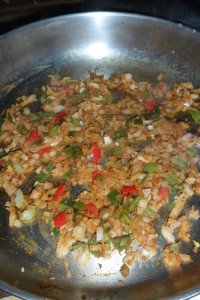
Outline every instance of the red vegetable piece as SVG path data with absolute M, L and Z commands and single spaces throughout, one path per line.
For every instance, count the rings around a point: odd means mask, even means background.
M 151 101 L 146 101 L 143 103 L 144 107 L 147 111 L 151 111 L 155 109 L 156 107 L 156 101 L 154 100 L 149 100 Z
M 95 171 L 93 171 L 92 174 L 92 182 L 94 182 L 100 174 L 101 173 L 97 170 Z
M 28 142 L 34 142 L 38 141 L 41 137 L 38 131 L 39 130 L 33 130 L 26 140 Z
M 91 217 L 91 216 L 95 218 L 98 218 L 99 216 L 99 211 L 95 204 L 91 203 L 90 203 L 86 204 L 86 206 L 87 210 L 85 214 L 87 217 Z
M 64 212 L 59 212 L 54 218 L 54 224 L 57 229 L 58 229 L 64 225 L 66 224 L 67 220 L 66 216 L 66 212 L 62 211 Z
M 96 143 L 94 143 L 91 148 L 92 156 L 93 161 L 97 164 L 98 164 L 101 158 L 101 150 Z
M 52 147 L 51 146 L 47 146 L 45 147 L 44 147 L 36 151 L 36 153 L 40 155 L 41 156 L 46 153 L 50 152 L 52 149 Z
M 162 198 L 168 198 L 169 196 L 169 188 L 167 187 L 161 187 L 158 191 L 158 196 L 160 196 Z
M 54 119 L 54 123 L 59 123 L 63 120 L 62 119 L 68 114 L 64 111 L 61 112 L 55 115 Z
M 124 185 L 123 187 L 122 185 L 122 189 L 121 191 L 122 197 L 126 197 L 130 195 L 135 195 L 137 194 L 137 190 L 135 186 L 134 185 L 132 186 L 128 186 Z
M 55 200 L 59 200 L 60 197 L 61 199 L 61 196 L 65 188 L 65 184 L 64 183 L 60 183 L 57 188 L 53 196 L 52 200 L 57 201 Z

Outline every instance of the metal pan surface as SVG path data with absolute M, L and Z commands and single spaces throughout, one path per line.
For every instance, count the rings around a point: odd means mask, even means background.
M 154 81 L 159 72 L 163 72 L 165 81 L 172 82 L 189 80 L 198 86 L 200 81 L 200 33 L 180 25 L 154 18 L 131 14 L 95 12 L 71 15 L 49 19 L 31 24 L 13 31 L 0 38 L 0 86 L 15 82 L 15 88 L 8 92 L 2 89 L 0 95 L 0 111 L 14 103 L 19 95 L 31 93 L 47 79 L 47 75 L 54 72 L 69 75 L 75 78 L 88 75 L 88 70 L 94 70 L 108 75 L 116 71 L 121 72 L 131 72 L 136 80 L 145 80 Z M 118 256 L 109 261 L 100 261 L 94 260 L 85 268 L 78 268 L 75 262 L 71 259 L 70 263 L 73 276 L 67 279 L 64 265 L 55 256 L 55 242 L 49 234 L 49 229 L 43 223 L 30 227 L 26 227 L 20 230 L 9 230 L 8 225 L 8 214 L 4 207 L 7 197 L 4 192 L 0 192 L 0 288 L 22 298 L 31 299 L 116 299 L 136 299 L 187 299 L 200 293 L 200 260 L 198 255 L 193 255 L 193 263 L 183 266 L 175 271 L 169 271 L 163 266 L 160 256 L 145 264 L 137 265 L 133 267 L 124 287 L 117 285 L 119 277 L 119 269 Z M 192 229 L 192 239 L 200 240 L 199 228 L 200 222 L 196 222 Z M 199 199 L 194 197 L 190 201 L 200 208 Z M 98 263 L 103 264 L 100 269 Z

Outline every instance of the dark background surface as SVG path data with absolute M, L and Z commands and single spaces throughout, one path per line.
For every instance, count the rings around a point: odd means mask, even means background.
M 84 11 L 94 11 L 98 10 L 111 11 L 119 11 L 139 13 L 163 18 L 175 21 L 200 30 L 200 0 L 151 0 L 107 0 L 0 0 L 0 35 L 19 26 L 30 23 L 30 22 L 40 20 L 48 17 Z

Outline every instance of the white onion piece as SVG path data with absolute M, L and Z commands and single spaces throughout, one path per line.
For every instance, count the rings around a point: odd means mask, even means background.
M 73 231 L 73 233 L 74 237 L 81 241 L 84 237 L 86 229 L 84 228 L 86 227 L 84 227 L 80 225 L 81 226 L 76 226 Z
M 165 226 L 162 226 L 161 232 L 166 241 L 171 244 L 171 243 L 175 243 L 175 238 L 171 231 L 169 227 Z
M 96 236 L 97 241 L 101 241 L 105 238 L 104 237 L 103 227 L 97 227 Z

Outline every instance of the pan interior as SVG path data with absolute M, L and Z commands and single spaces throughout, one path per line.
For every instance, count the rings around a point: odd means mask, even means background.
M 169 83 L 189 80 L 198 86 L 200 77 L 200 62 L 198 55 L 200 48 L 200 35 L 182 26 L 152 18 L 135 15 L 112 13 L 89 13 L 50 19 L 29 25 L 8 34 L 0 39 L 0 80 L 2 88 L 0 95 L 1 99 L 1 111 L 15 102 L 17 97 L 23 94 L 35 93 L 48 78 L 48 74 L 57 73 L 75 78 L 89 76 L 89 70 L 108 76 L 115 72 L 121 72 L 132 73 L 135 80 L 155 82 L 158 75 L 162 73 L 165 81 Z M 0 287 L 19 296 L 30 299 L 35 299 L 39 297 L 58 299 L 152 299 L 176 297 L 181 300 L 197 293 L 200 275 L 200 262 L 197 256 L 194 256 L 194 262 L 175 271 L 166 270 L 162 264 L 159 256 L 150 262 L 143 264 L 136 264 L 131 270 L 131 274 L 125 282 L 125 287 L 118 286 L 117 281 L 119 277 L 119 257 L 113 257 L 111 261 L 92 260 L 90 265 L 84 268 L 78 268 L 75 261 L 70 261 L 73 276 L 67 279 L 65 268 L 62 262 L 55 258 L 55 242 L 49 234 L 49 228 L 42 223 L 19 230 L 9 230 L 8 225 L 8 215 L 4 207 L 7 196 L 1 191 L 0 212 Z M 199 240 L 198 228 L 200 223 L 196 222 L 193 227 L 193 238 Z M 10 92 L 6 92 L 2 87 L 14 82 L 15 86 Z M 193 198 L 190 203 L 195 202 L 197 206 L 198 198 Z

